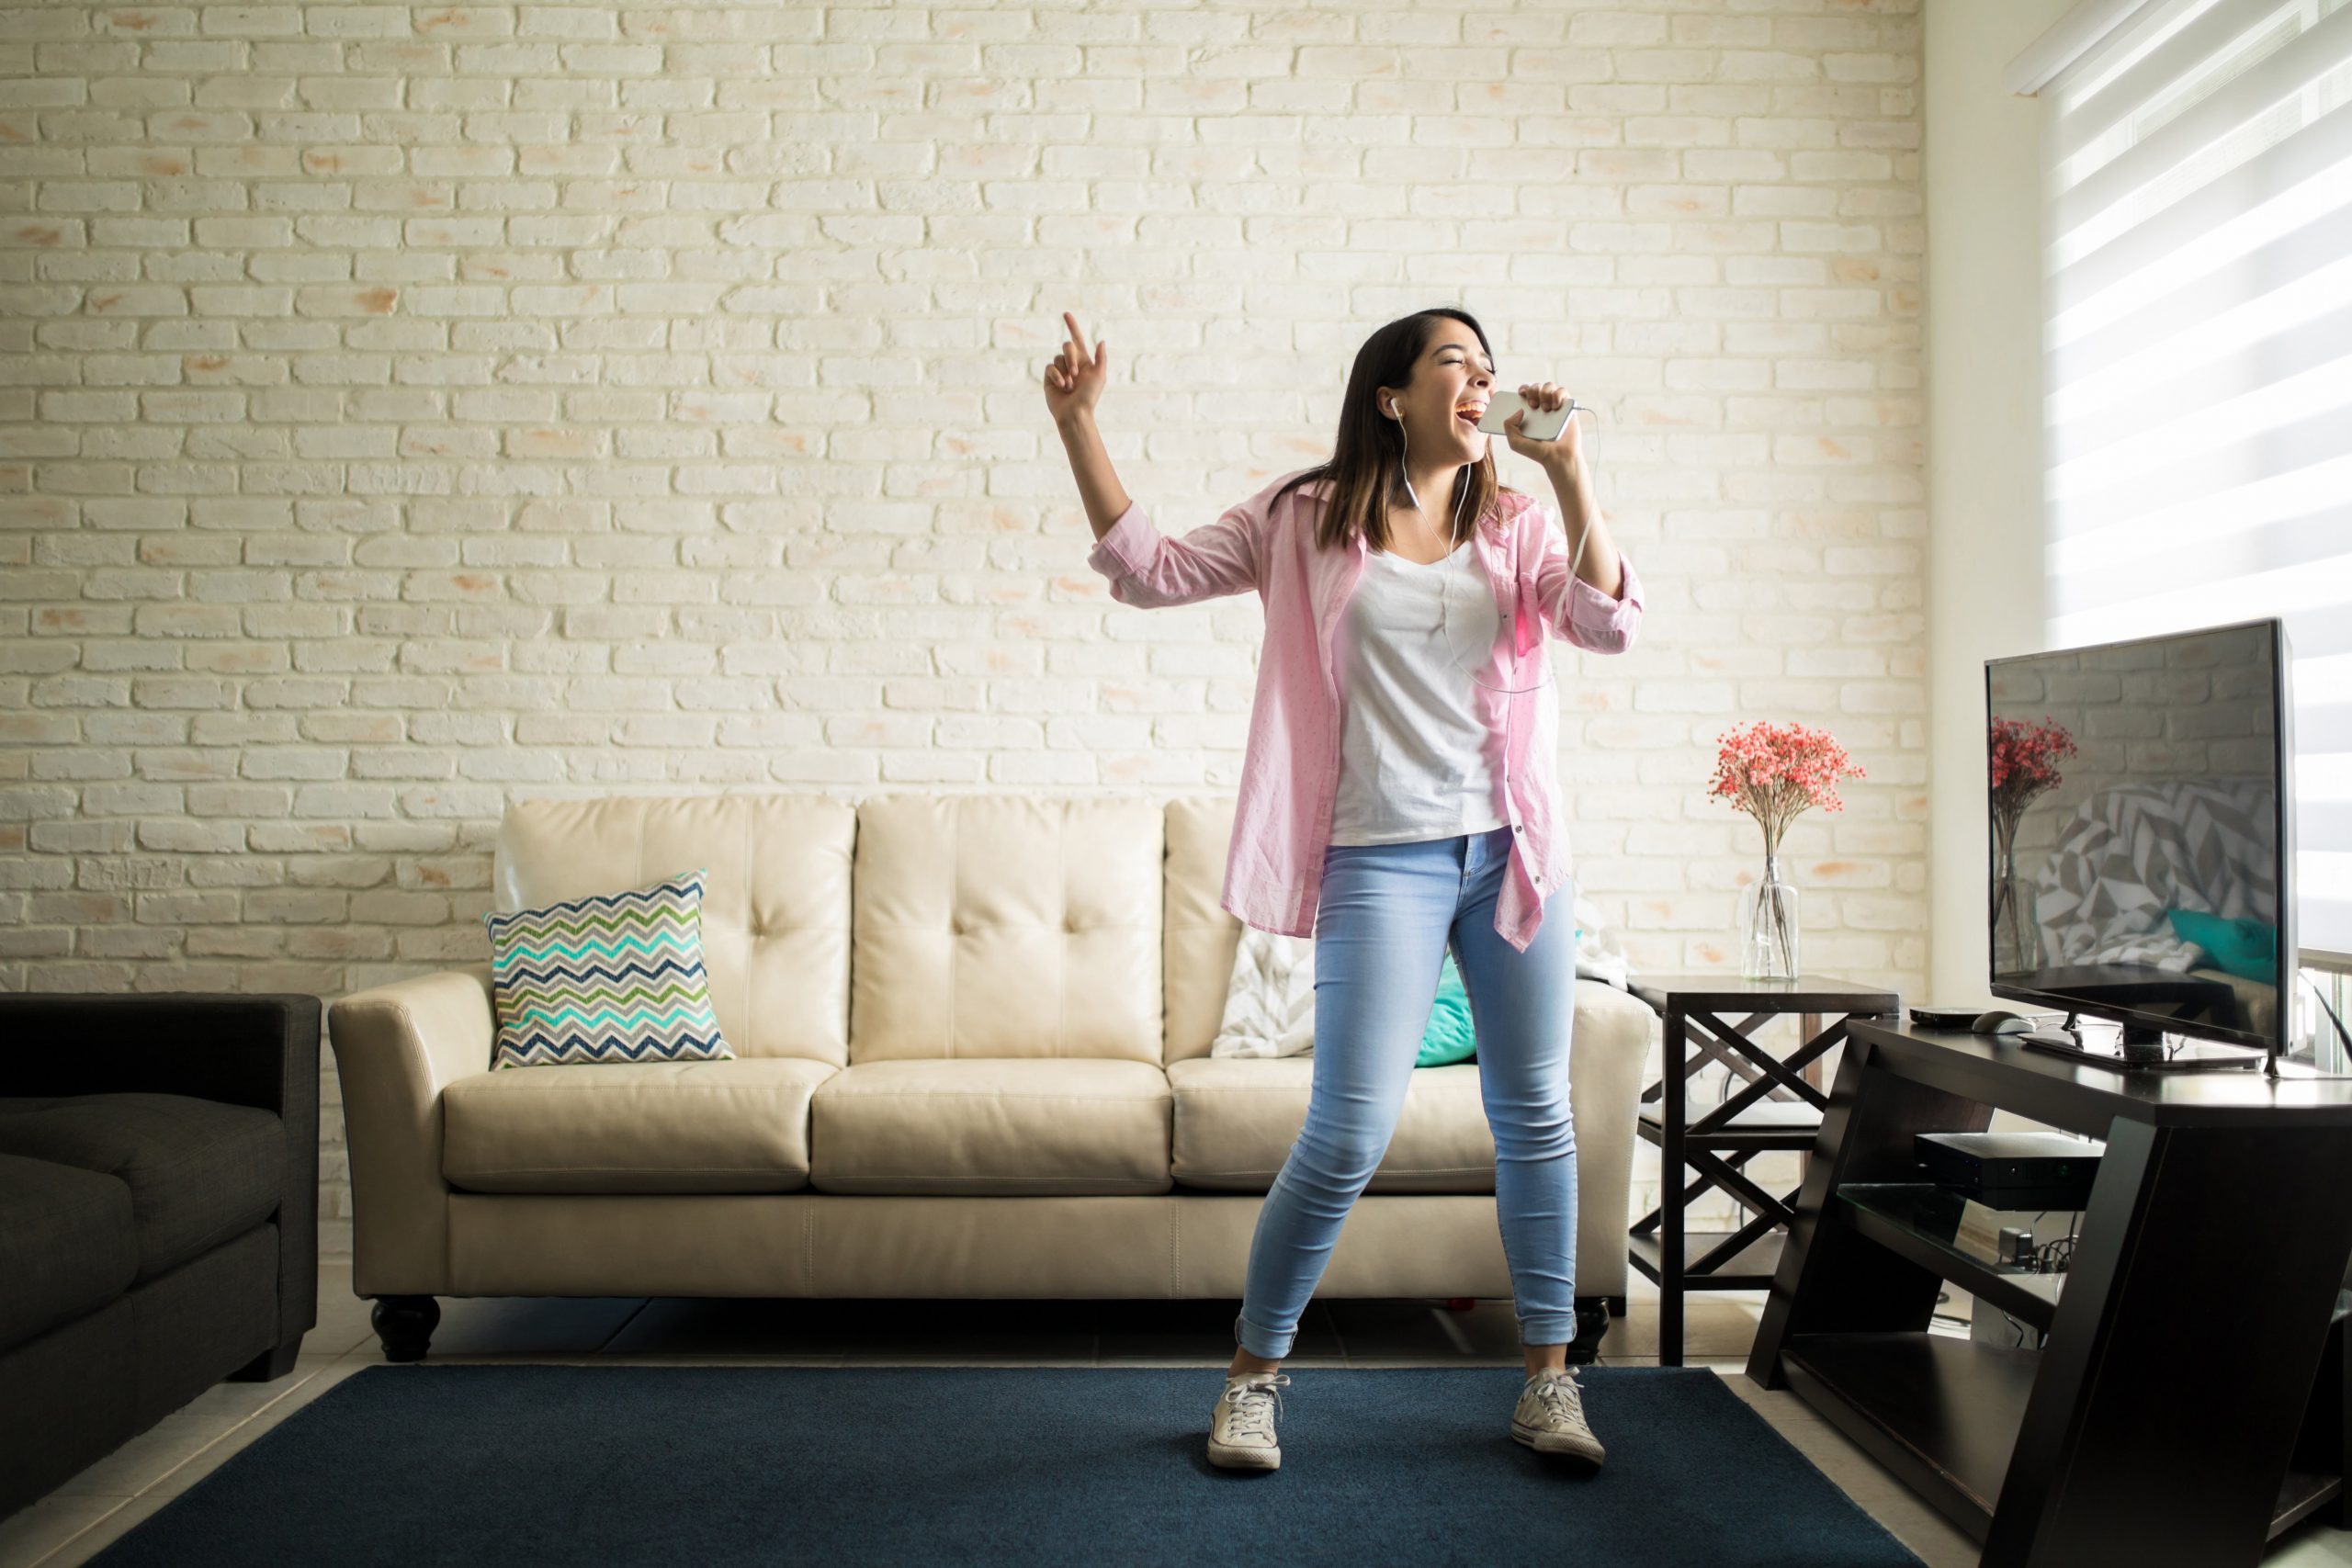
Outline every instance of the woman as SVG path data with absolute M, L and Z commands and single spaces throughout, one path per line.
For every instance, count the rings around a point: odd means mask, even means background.
M 1576 1173 L 1567 1070 L 1574 1001 L 1574 925 L 1543 917 L 1551 897 L 1574 907 L 1557 804 L 1554 705 L 1544 703 L 1545 628 L 1595 652 L 1623 652 L 1641 618 L 1640 584 L 1601 520 L 1573 417 L 1554 442 L 1525 440 L 1523 412 L 1506 426 L 1511 449 L 1541 464 L 1560 505 L 1498 487 L 1487 436 L 1476 429 L 1496 376 L 1483 331 L 1466 312 L 1437 308 L 1387 324 L 1363 344 L 1350 374 L 1332 460 L 1285 477 L 1181 540 L 1163 537 L 1119 486 L 1093 420 L 1108 376 L 1106 345 L 1089 350 L 1069 314 L 1069 341 L 1046 372 L 1046 393 L 1098 542 L 1089 558 L 1120 603 L 1152 608 L 1254 590 L 1265 603 L 1266 629 L 1221 906 L 1251 926 L 1315 940 L 1313 1083 L 1305 1124 L 1271 1189 L 1255 1229 L 1227 1385 L 1213 1412 L 1207 1457 L 1223 1467 L 1276 1469 L 1279 1368 L 1349 1211 L 1382 1160 L 1394 1132 L 1449 947 L 1473 1009 L 1483 1102 L 1497 1148 L 1496 1201 L 1528 1371 L 1510 1428 L 1522 1444 L 1597 1465 L 1602 1458 L 1565 1354 L 1574 1331 Z M 1565 394 L 1550 381 L 1520 389 L 1531 406 L 1556 411 Z

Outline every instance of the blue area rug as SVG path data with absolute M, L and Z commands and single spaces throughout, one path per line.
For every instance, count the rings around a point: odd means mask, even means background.
M 1179 1568 L 1238 1560 L 1291 1564 L 1506 1565 L 1918 1568 L 1917 1558 L 1849 1501 L 1707 1370 L 1584 1368 L 1587 1410 L 1610 1455 L 1600 1472 L 1582 1472 L 1513 1442 L 1508 1422 L 1522 1377 L 1518 1369 L 1292 1369 L 1279 1423 L 1283 1468 L 1247 1475 L 1210 1467 L 1203 1448 L 1222 1369 L 427 1366 L 364 1369 L 293 1414 L 92 1561 L 112 1568 L 285 1563 L 389 1564 L 1165 1563 Z

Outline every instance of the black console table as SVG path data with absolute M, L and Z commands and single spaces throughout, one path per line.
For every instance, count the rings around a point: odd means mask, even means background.
M 1844 1040 L 1853 1016 L 1899 1017 L 1899 996 L 1820 975 L 1776 982 L 1704 974 L 1649 977 L 1631 985 L 1632 993 L 1659 1012 L 1664 1023 L 1661 1080 L 1642 1089 L 1635 1133 L 1660 1148 L 1660 1204 L 1630 1227 L 1629 1262 L 1659 1287 L 1659 1357 L 1662 1366 L 1682 1364 L 1685 1292 L 1693 1290 L 1762 1290 L 1771 1284 L 1796 1193 L 1777 1196 L 1750 1177 L 1747 1165 L 1759 1152 L 1812 1148 L 1827 1102 L 1819 1087 L 1820 1059 Z M 1747 1210 L 1750 1217 L 1734 1232 L 1690 1232 L 1683 1212 L 1705 1192 L 1720 1189 Z M 1694 1116 L 1688 1103 L 1687 1079 L 1714 1061 L 1743 1087 Z M 1756 1039 L 1759 1025 L 1784 1013 L 1799 1015 L 1796 1045 L 1783 1057 Z M 1822 1015 L 1838 1015 L 1824 1029 Z
M 1983 1564 L 2061 1567 L 2108 1562 L 2208 1568 L 2258 1562 L 2269 1538 L 2327 1506 L 2344 1524 L 2347 1442 L 2344 1324 L 2335 1312 L 2352 1244 L 2352 1081 L 2232 1071 L 2132 1075 L 1960 1032 L 1855 1021 L 1747 1372 L 1767 1387 L 1788 1387 L 1984 1545 Z M 2067 1274 L 2038 1275 L 1978 1260 L 1919 1218 L 1934 1206 L 1912 1155 L 1917 1132 L 1985 1130 L 1995 1107 L 2107 1143 Z M 2047 1336 L 2040 1349 L 1996 1347 L 1927 1332 L 1939 1286 L 1946 1280 Z

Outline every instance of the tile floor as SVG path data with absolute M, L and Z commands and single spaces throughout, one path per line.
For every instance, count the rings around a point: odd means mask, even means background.
M 734 1302 L 659 1299 L 446 1301 L 431 1352 L 435 1360 L 628 1361 L 638 1364 L 895 1364 L 1197 1365 L 1204 1368 L 1205 1408 L 1230 1353 L 1229 1303 L 917 1303 Z M 320 1317 L 291 1375 L 269 1384 L 221 1383 L 0 1525 L 0 1568 L 73 1568 L 148 1517 L 285 1416 L 381 1355 L 368 1322 L 368 1303 L 351 1295 L 347 1261 L 328 1259 L 320 1268 Z M 1763 1299 L 1762 1292 L 1714 1292 L 1689 1298 L 1686 1361 L 1712 1368 L 1823 1472 L 1934 1568 L 1962 1568 L 1976 1562 L 1973 1544 L 1789 1393 L 1759 1390 L 1743 1372 Z M 1414 1301 L 1330 1301 L 1312 1307 L 1289 1362 L 1296 1368 L 1518 1363 L 1510 1303 L 1485 1300 L 1464 1314 Z M 1636 1277 L 1629 1317 L 1612 1325 L 1600 1353 L 1605 1364 L 1656 1364 L 1655 1289 Z M 2309 1522 L 2276 1545 L 2265 1568 L 2352 1566 L 2352 1535 Z

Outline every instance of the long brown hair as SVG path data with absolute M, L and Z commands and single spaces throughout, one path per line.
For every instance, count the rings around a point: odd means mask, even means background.
M 1400 423 L 1381 413 L 1376 403 L 1378 388 L 1407 386 L 1443 318 L 1470 327 L 1491 364 L 1493 357 L 1482 327 L 1468 312 L 1450 307 L 1434 307 L 1390 322 L 1375 331 L 1358 350 L 1346 387 L 1332 458 L 1285 481 L 1274 500 L 1293 488 L 1322 480 L 1329 485 L 1317 525 L 1317 547 L 1334 549 L 1360 533 L 1371 547 L 1385 549 L 1388 542 L 1388 513 L 1392 506 L 1411 504 L 1403 474 L 1405 438 Z M 1521 493 L 1498 484 L 1490 441 L 1487 455 L 1464 467 L 1444 507 L 1455 546 L 1467 539 L 1480 523 L 1498 511 L 1498 496 Z

